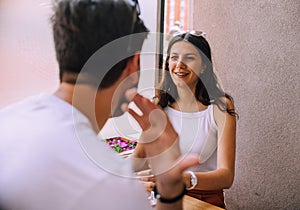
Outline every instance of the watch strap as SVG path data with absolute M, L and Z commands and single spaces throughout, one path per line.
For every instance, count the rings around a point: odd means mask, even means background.
M 169 204 L 174 203 L 182 199 L 185 194 L 186 194 L 187 190 L 186 186 L 185 185 L 184 183 L 183 187 L 183 191 L 177 196 L 173 198 L 166 198 L 160 197 L 162 196 L 158 193 L 156 185 L 155 185 L 153 190 L 155 198 L 162 203 L 164 203 Z

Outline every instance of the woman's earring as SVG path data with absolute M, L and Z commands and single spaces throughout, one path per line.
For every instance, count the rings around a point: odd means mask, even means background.
M 199 74 L 200 72 L 200 77 L 203 73 L 204 75 L 204 73 L 206 69 L 206 65 L 204 65 L 203 67 L 202 65 L 202 69 L 201 67 Z

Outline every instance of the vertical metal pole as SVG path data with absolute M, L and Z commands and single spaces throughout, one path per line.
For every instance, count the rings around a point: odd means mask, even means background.
M 155 82 L 155 88 L 157 89 L 155 92 L 156 96 L 158 93 L 158 87 L 162 77 L 163 59 L 163 52 L 164 40 L 164 36 L 163 36 L 165 24 L 164 25 L 165 19 L 165 0 L 158 0 L 157 19 L 158 23 L 157 26 L 157 30 L 160 34 L 157 38 L 157 52 L 156 59 Z

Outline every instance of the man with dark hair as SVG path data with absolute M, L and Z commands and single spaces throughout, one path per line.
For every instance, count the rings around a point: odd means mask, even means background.
M 148 31 L 143 22 L 139 17 L 140 10 L 137 0 L 62 0 L 56 1 L 54 14 L 52 18 L 54 39 L 57 58 L 59 65 L 61 82 L 58 89 L 53 95 L 47 94 L 42 94 L 28 98 L 1 110 L 0 117 L 0 206 L 5 209 L 57 209 L 80 209 L 84 210 L 97 209 L 135 209 L 140 210 L 151 209 L 146 193 L 141 185 L 136 179 L 132 179 L 131 164 L 128 159 L 123 159 L 115 154 L 102 142 L 97 139 L 97 134 L 109 117 L 118 115 L 126 110 L 126 103 L 121 106 L 124 102 L 124 95 L 133 100 L 143 115 L 138 115 L 132 110 L 128 110 L 141 126 L 143 130 L 140 142 L 145 144 L 145 152 L 156 178 L 156 191 L 158 200 L 157 209 L 181 209 L 185 188 L 182 178 L 182 172 L 197 163 L 197 158 L 192 156 L 181 159 L 177 139 L 177 134 L 163 112 L 147 99 L 134 92 L 138 81 L 140 52 L 143 42 L 147 35 Z

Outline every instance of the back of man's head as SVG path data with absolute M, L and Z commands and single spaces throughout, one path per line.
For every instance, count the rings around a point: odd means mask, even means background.
M 137 0 L 56 0 L 54 7 L 54 14 L 52 18 L 54 39 L 57 59 L 59 64 L 60 74 L 61 81 L 72 83 L 76 83 L 76 76 L 90 57 L 99 49 L 109 43 L 117 39 L 133 33 L 148 32 L 143 22 L 138 16 Z M 108 87 L 113 84 L 122 72 L 127 62 L 127 58 L 115 64 L 111 70 L 102 81 L 100 87 Z M 143 42 L 148 33 L 145 33 L 140 40 L 134 40 L 135 46 L 134 51 L 138 51 L 141 49 Z M 71 77 L 64 77 L 64 75 L 74 75 Z M 128 50 L 126 49 L 116 49 L 116 51 L 121 50 Z M 108 69 L 102 70 L 108 72 Z M 99 69 L 101 70 L 101 65 Z

